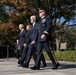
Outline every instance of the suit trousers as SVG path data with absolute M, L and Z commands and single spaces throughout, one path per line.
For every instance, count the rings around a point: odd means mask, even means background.
M 20 58 L 19 59 L 18 63 L 21 64 L 23 64 L 24 60 L 25 58 L 26 60 L 26 55 L 28 51 L 28 47 L 24 47 L 23 51 Z
M 37 50 L 36 49 L 37 45 L 35 43 L 34 45 L 30 44 L 29 47 L 26 57 L 25 62 L 26 65 L 29 65 L 30 60 L 32 55 L 33 55 L 34 61 L 36 64 L 37 54 L 36 55 Z M 42 58 L 41 58 L 43 65 L 47 65 L 46 64 L 43 54 L 42 53 Z
M 20 54 L 22 55 L 24 47 L 23 45 L 20 45 Z
M 23 64 L 29 65 L 30 60 L 32 55 L 33 55 L 34 61 L 36 61 L 36 53 L 35 49 L 36 45 L 29 44 L 29 48 L 27 54 L 26 55 L 26 59 L 24 61 L 26 62 Z
M 42 56 L 42 49 L 44 48 L 46 51 L 50 59 L 51 60 L 52 60 L 53 65 L 56 66 L 56 63 L 52 54 L 50 50 L 50 48 L 49 43 L 45 41 L 45 42 L 38 43 L 37 47 L 37 51 L 38 55 L 37 53 L 37 58 L 35 66 L 39 68 L 40 67 L 40 63 Z

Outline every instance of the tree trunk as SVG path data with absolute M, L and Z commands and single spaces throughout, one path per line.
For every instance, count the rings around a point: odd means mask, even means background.
M 61 37 L 60 34 L 57 38 L 56 36 L 56 51 L 59 52 L 60 50 L 60 41 Z

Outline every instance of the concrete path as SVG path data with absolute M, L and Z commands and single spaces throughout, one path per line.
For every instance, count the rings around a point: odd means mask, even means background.
M 56 70 L 52 70 L 51 67 L 52 69 L 52 63 L 49 61 L 47 61 L 47 67 L 45 68 L 41 68 L 41 70 L 31 70 L 29 67 L 28 69 L 26 68 L 18 67 L 17 63 L 17 59 L 13 58 L 9 58 L 11 59 L 8 61 L 5 59 L 0 59 L 0 75 L 76 75 L 76 62 L 64 62 L 60 61 L 61 66 Z M 30 65 L 31 66 L 33 66 L 34 65 L 33 60 L 31 60 Z

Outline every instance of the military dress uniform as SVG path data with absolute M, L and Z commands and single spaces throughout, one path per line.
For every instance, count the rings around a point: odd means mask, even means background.
M 34 67 L 32 67 L 30 68 L 34 70 L 38 69 L 36 70 L 40 69 L 40 63 L 42 55 L 42 53 L 43 47 L 45 49 L 50 59 L 51 59 L 54 66 L 54 67 L 52 68 L 57 69 L 57 65 L 51 52 L 50 49 L 48 35 L 49 37 L 49 32 L 52 27 L 51 20 L 50 16 L 49 15 L 45 15 L 39 22 L 38 29 L 38 39 L 37 52 L 38 50 L 37 54 L 37 58 L 36 63 Z M 41 35 L 43 35 L 44 33 L 45 37 L 44 40 L 43 38 L 42 40 Z

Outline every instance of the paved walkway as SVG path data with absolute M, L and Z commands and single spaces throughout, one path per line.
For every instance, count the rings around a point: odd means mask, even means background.
M 29 69 L 20 67 L 17 66 L 17 59 L 13 59 L 15 58 L 12 59 L 12 57 L 8 62 L 6 59 L 0 59 L 0 75 L 76 75 L 76 62 L 60 62 L 61 66 L 56 70 L 52 70 L 51 67 L 52 69 L 52 63 L 49 61 L 47 61 L 47 67 L 45 68 L 41 68 L 41 70 L 35 70 L 35 71 L 28 68 Z M 33 66 L 34 65 L 33 60 L 31 60 L 30 65 L 31 66 Z

